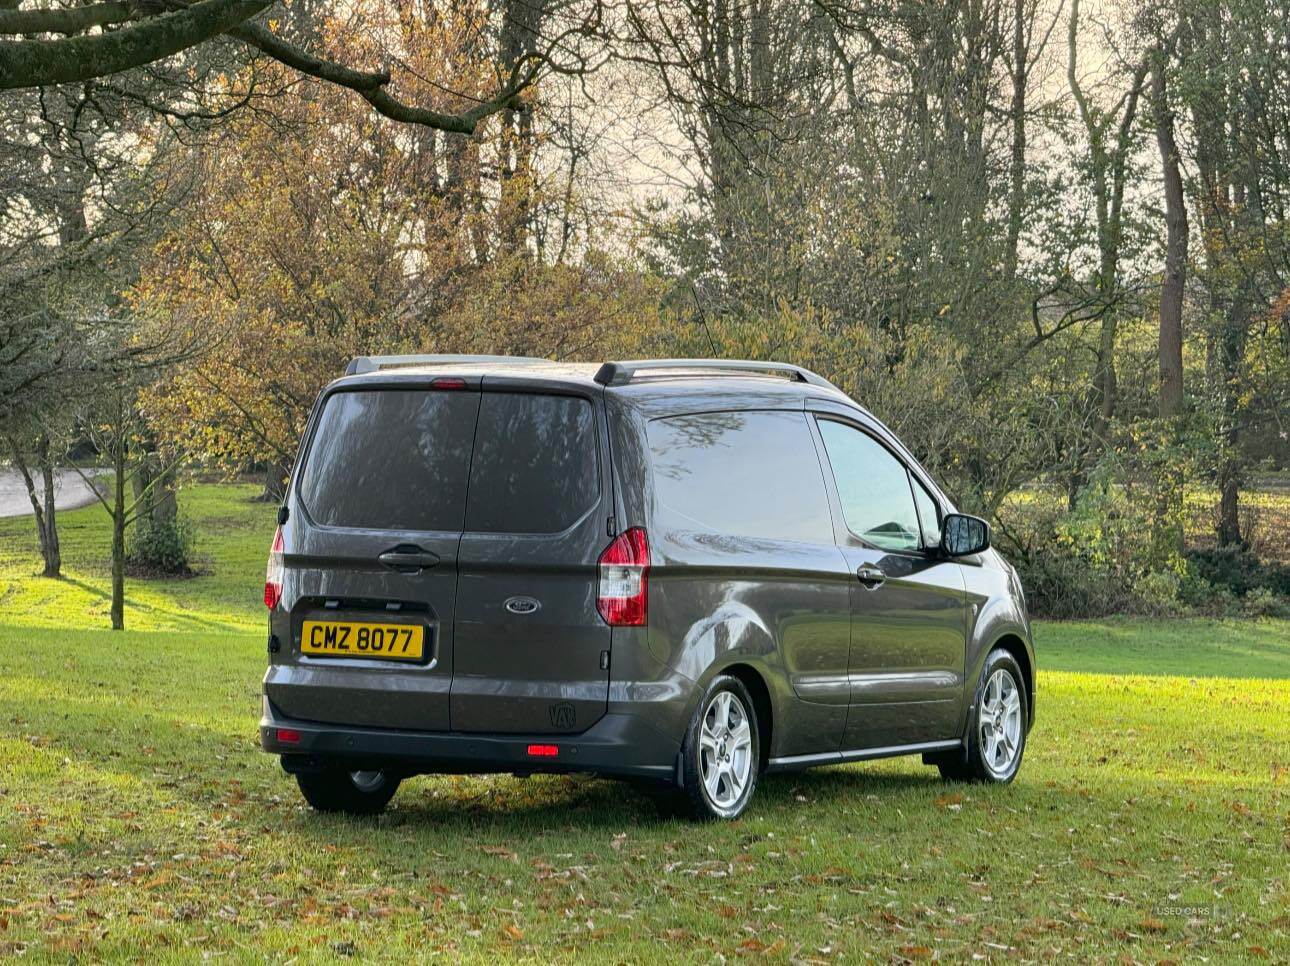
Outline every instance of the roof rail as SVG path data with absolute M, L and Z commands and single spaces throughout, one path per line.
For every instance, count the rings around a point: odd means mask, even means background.
M 368 356 L 355 357 L 347 365 L 345 375 L 363 374 L 386 369 L 403 367 L 482 363 L 497 363 L 530 364 L 549 363 L 550 360 L 534 357 L 518 356 L 455 354 L 406 354 L 402 355 Z
M 637 373 L 661 370 L 680 370 L 689 372 L 736 376 L 743 374 L 775 375 L 821 387 L 838 390 L 832 383 L 808 369 L 787 363 L 755 361 L 686 359 L 653 359 L 603 363 L 594 377 L 595 381 L 606 386 L 619 386 L 629 384 Z

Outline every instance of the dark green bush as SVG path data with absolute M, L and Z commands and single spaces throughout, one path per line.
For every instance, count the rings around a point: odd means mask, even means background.
M 1024 587 L 1029 611 L 1034 616 L 1052 619 L 1072 619 L 1098 617 L 1127 612 L 1137 612 L 1145 609 L 1124 581 L 1091 565 L 1085 560 L 1073 555 L 1065 548 L 1048 548 L 1022 555 L 1010 553 L 1006 547 L 1002 551 L 1016 567 Z
M 177 517 L 167 521 L 140 520 L 136 525 L 127 552 L 126 559 L 136 573 L 183 574 L 191 573 L 191 563 L 194 538 L 193 526 L 186 520 Z
M 1237 597 L 1244 597 L 1253 591 L 1262 591 L 1275 596 L 1290 596 L 1290 567 L 1262 561 L 1248 549 L 1236 547 L 1191 550 L 1186 556 L 1189 568 L 1196 576 L 1213 586 L 1225 588 Z

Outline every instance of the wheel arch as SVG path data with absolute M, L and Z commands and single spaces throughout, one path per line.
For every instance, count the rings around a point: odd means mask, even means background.
M 774 728 L 774 705 L 769 687 L 761 672 L 751 664 L 743 663 L 733 663 L 720 669 L 719 673 L 735 677 L 743 683 L 752 698 L 757 719 L 759 743 L 759 772 L 764 772 L 770 757 Z
M 1027 717 L 1026 726 L 1028 731 L 1034 722 L 1035 708 L 1035 673 L 1033 657 L 1023 638 L 1015 632 L 1006 632 L 998 637 L 985 654 L 996 649 L 1002 649 L 1009 653 L 1016 661 L 1022 672 L 1027 702 Z

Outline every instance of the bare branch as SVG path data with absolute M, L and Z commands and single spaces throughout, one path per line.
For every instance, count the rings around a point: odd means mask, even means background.
M 20 10 L 0 10 L 0 34 L 26 34 L 53 33 L 69 35 L 83 32 L 93 27 L 124 22 L 134 16 L 131 4 L 120 0 L 111 1 L 79 7 Z
M 397 121 L 417 124 L 455 133 L 472 134 L 481 120 L 508 108 L 517 109 L 523 107 L 518 95 L 536 79 L 536 69 L 529 65 L 520 65 L 495 96 L 460 114 L 450 114 L 407 105 L 390 95 L 386 89 L 391 79 L 389 72 L 370 72 L 358 71 L 318 57 L 284 40 L 260 25 L 247 23 L 228 29 L 228 34 L 258 49 L 269 56 L 302 73 L 355 91 L 382 115 Z
M 148 18 L 130 26 L 112 31 L 53 40 L 34 39 L 0 43 L 0 90 L 31 88 L 84 81 L 139 67 L 189 48 L 227 31 L 270 6 L 273 0 L 199 0 L 188 7 Z
M 108 503 L 103 494 L 92 478 L 84 473 L 81 468 L 73 462 L 71 467 L 81 478 L 111 518 L 115 516 L 115 512 L 112 506 Z
M 139 517 L 136 512 L 157 485 L 167 478 L 185 462 L 190 458 L 191 454 L 183 451 L 179 456 L 174 459 L 153 477 L 151 481 L 136 494 L 134 501 L 124 508 L 125 521 L 130 524 Z

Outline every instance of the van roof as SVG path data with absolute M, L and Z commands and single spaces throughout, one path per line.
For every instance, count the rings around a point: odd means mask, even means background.
M 649 417 L 710 406 L 714 397 L 723 397 L 727 404 L 741 408 L 759 405 L 779 406 L 811 396 L 857 404 L 825 379 L 798 367 L 780 363 L 685 359 L 603 363 L 560 362 L 528 356 L 417 356 L 359 357 L 350 363 L 340 383 L 411 382 L 434 377 L 453 376 L 480 378 L 496 377 L 523 382 L 534 386 L 563 384 L 609 392 Z

